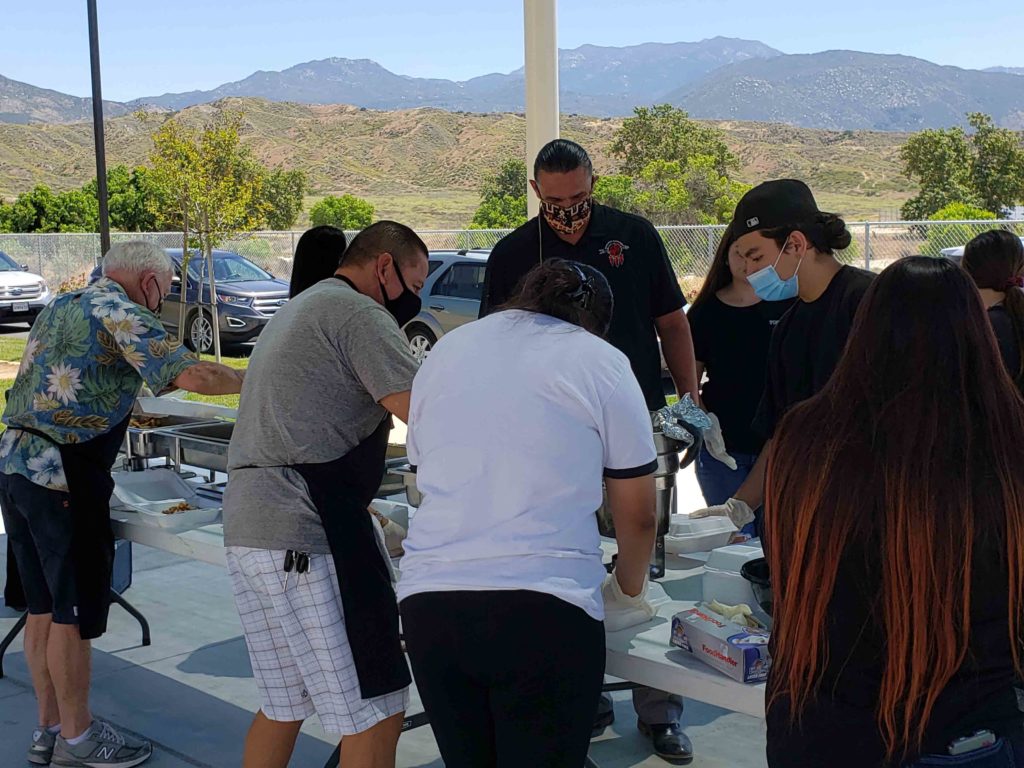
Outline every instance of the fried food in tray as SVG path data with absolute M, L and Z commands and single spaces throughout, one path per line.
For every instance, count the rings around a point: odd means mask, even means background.
M 171 515 L 179 513 L 198 509 L 198 508 L 186 502 L 181 502 L 162 510 L 162 514 L 167 515 Z
M 166 425 L 171 422 L 167 417 L 163 416 L 150 415 L 146 414 L 137 414 L 132 416 L 129 423 L 130 427 L 140 429 L 151 429 L 161 427 Z

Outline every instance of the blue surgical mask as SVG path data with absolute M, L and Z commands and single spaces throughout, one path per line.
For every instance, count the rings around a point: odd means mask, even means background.
M 747 279 L 757 296 L 764 301 L 780 301 L 795 298 L 798 294 L 799 288 L 797 274 L 803 259 L 799 262 L 793 276 L 787 280 L 783 280 L 777 272 L 776 267 L 788 244 L 788 239 L 775 263 L 748 276 Z

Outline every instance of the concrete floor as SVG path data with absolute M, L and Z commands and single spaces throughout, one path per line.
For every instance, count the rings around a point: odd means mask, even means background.
M 227 576 L 224 570 L 135 545 L 134 584 L 125 596 L 150 619 L 153 645 L 142 648 L 138 624 L 119 607 L 112 607 L 108 634 L 94 643 L 92 704 L 95 713 L 118 726 L 152 741 L 157 749 L 148 765 L 154 768 L 233 768 L 239 765 L 243 738 L 259 702 Z M 697 752 L 693 765 L 702 768 L 761 768 L 765 766 L 763 721 L 687 700 L 684 724 Z M 0 681 L 0 767 L 29 765 L 22 759 L 36 721 L 34 697 L 19 638 L 4 659 L 5 678 Z M 629 693 L 616 694 L 616 723 L 593 743 L 592 756 L 604 768 L 665 767 L 664 761 L 650 755 L 648 743 L 637 732 Z M 405 733 L 400 740 L 397 765 L 401 768 L 443 768 L 429 726 Z M 305 725 L 291 765 L 306 768 L 322 766 L 334 746 L 314 718 Z M 681 474 L 681 511 L 701 506 L 692 473 Z M 7 633 L 17 618 L 9 609 L 0 608 L 0 636 Z M 414 692 L 411 712 L 422 711 Z M 0 535 L 0 560 L 6 550 L 5 537 Z

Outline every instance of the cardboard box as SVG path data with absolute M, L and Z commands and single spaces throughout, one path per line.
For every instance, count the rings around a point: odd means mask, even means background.
M 691 653 L 705 663 L 733 679 L 747 684 L 766 681 L 771 662 L 768 646 L 769 632 L 740 626 L 711 611 L 703 602 L 696 607 L 677 614 L 672 619 L 671 644 Z

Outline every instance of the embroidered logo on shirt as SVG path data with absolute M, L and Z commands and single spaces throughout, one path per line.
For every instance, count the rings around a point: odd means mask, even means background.
M 617 240 L 607 242 L 604 248 L 598 252 L 602 255 L 607 255 L 610 266 L 620 267 L 624 264 L 625 252 L 631 247 Z

